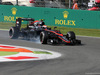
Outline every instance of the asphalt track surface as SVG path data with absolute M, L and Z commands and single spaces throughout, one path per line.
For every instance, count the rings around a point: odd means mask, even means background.
M 17 40 L 9 39 L 8 32 L 9 31 L 0 31 L 0 44 L 6 44 L 11 45 L 24 46 L 34 48 L 44 49 L 58 52 L 62 54 L 63 55 L 59 58 L 47 60 L 33 61 L 28 61 L 12 62 L 4 62 L 0 63 L 0 75 L 100 75 L 100 38 L 96 38 L 82 37 L 78 37 L 78 39 L 81 39 L 82 43 L 83 44 L 78 46 L 62 45 L 44 45 L 37 43 L 29 41 L 23 40 L 19 40 L 21 39 Z

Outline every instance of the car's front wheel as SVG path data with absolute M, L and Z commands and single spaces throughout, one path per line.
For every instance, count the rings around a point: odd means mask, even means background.
M 66 36 L 66 37 L 70 42 L 71 40 L 71 44 L 76 44 L 76 37 L 74 32 L 73 31 L 69 31 Z

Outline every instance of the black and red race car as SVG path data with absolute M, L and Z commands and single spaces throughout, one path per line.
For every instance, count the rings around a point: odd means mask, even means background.
M 28 39 L 37 38 L 37 37 L 41 38 L 39 39 L 42 45 L 43 44 L 63 44 L 61 43 L 66 44 L 73 44 L 71 45 L 81 44 L 81 40 L 77 40 L 74 32 L 73 31 L 69 31 L 66 35 L 63 35 L 58 29 L 57 31 L 55 26 L 53 31 L 52 29 L 47 27 L 43 21 L 44 20 L 38 21 L 36 20 L 35 22 L 34 19 L 30 18 L 19 18 L 17 19 L 16 20 L 16 25 L 15 26 L 10 28 L 9 33 L 10 38 L 13 39 L 17 39 L 18 37 L 22 37 Z M 21 27 L 21 23 L 23 20 L 26 21 L 30 21 L 30 23 L 24 28 Z
M 95 3 L 92 8 L 87 9 L 89 10 L 92 11 L 100 11 L 100 0 L 95 0 Z

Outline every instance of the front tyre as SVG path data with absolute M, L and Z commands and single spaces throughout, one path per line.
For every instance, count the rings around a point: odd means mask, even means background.
M 9 31 L 9 35 L 11 39 L 17 39 L 19 35 L 19 29 L 16 27 L 11 27 Z
M 40 42 L 43 44 L 47 44 L 48 35 L 46 31 L 42 31 L 40 34 Z
M 66 37 L 70 42 L 71 40 L 71 44 L 74 45 L 76 44 L 76 37 L 74 32 L 73 31 L 69 31 L 66 36 Z
M 66 36 L 66 38 L 70 41 L 74 39 L 76 39 L 75 33 L 73 31 L 69 31 Z

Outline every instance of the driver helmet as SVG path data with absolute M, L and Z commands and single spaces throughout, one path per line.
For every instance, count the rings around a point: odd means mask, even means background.
M 35 21 L 34 26 L 37 26 L 38 24 L 38 22 L 36 22 Z

